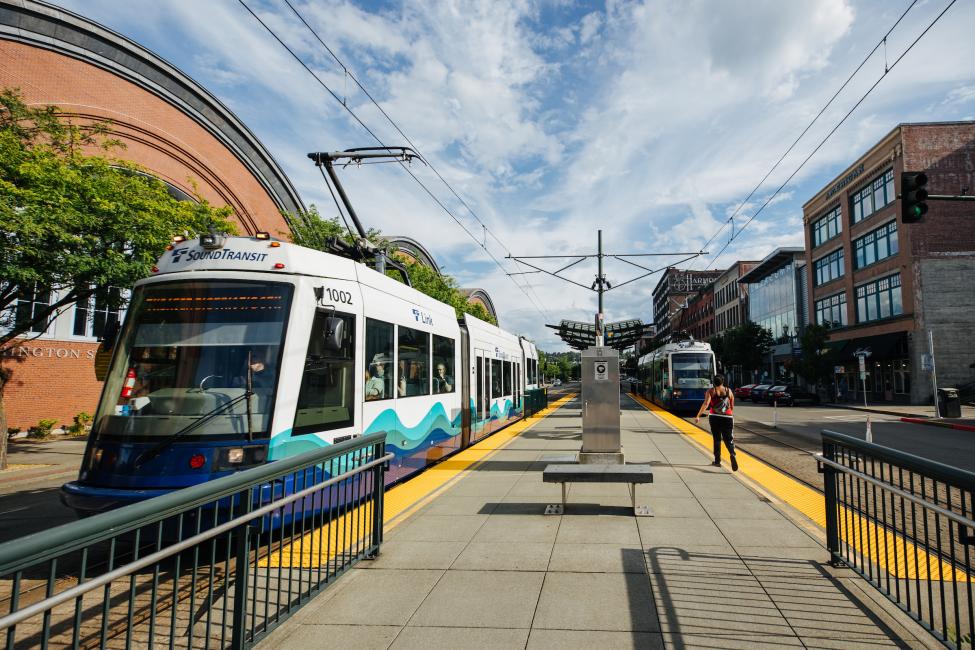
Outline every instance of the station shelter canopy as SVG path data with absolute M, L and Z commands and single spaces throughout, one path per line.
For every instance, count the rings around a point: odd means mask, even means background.
M 621 350 L 633 346 L 644 334 L 649 328 L 640 319 L 635 319 L 604 324 L 604 339 L 605 345 Z M 574 349 L 581 350 L 594 346 L 596 341 L 595 324 L 577 321 L 562 320 L 558 325 L 546 324 L 550 328 L 555 329 L 562 340 Z

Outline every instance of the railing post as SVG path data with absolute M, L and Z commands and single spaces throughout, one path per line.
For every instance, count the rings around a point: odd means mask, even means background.
M 839 556 L 840 549 L 837 495 L 837 472 L 833 466 L 824 463 L 823 468 L 827 547 L 831 555 L 830 564 L 836 566 L 842 562 Z M 835 462 L 836 458 L 836 444 L 823 440 L 823 459 Z
M 243 650 L 246 646 L 247 628 L 246 630 L 248 582 L 250 557 L 250 546 L 251 524 L 247 522 L 237 528 L 235 570 L 234 581 L 234 602 L 232 618 L 232 638 L 230 647 L 236 650 Z M 251 487 L 242 492 L 241 503 L 241 515 L 249 513 L 253 507 L 253 497 Z
M 370 554 L 371 558 L 379 555 L 379 549 L 382 542 L 383 534 L 384 477 L 387 462 L 375 466 L 373 469 L 373 499 L 372 544 L 374 549 Z M 386 454 L 385 447 L 385 442 L 376 443 L 376 449 L 374 458 L 380 458 Z

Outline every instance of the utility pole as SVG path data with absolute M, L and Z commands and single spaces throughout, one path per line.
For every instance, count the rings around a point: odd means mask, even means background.
M 603 259 L 602 230 L 597 230 L 597 277 L 596 281 L 598 300 L 598 309 L 596 317 L 595 326 L 596 346 L 600 347 L 604 345 L 604 333 L 603 329 L 604 317 L 604 305 L 603 301 L 605 278 L 603 271 Z

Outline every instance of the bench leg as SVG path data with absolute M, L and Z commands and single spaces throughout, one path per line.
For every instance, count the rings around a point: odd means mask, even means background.
M 560 505 L 552 504 L 546 506 L 544 514 L 549 515 L 560 515 L 564 514 L 567 494 L 566 482 L 561 482 L 562 496 L 562 500 Z
M 562 492 L 562 505 L 564 511 L 564 509 L 566 504 L 567 490 L 566 486 L 566 482 L 562 482 L 561 484 Z
M 631 500 L 631 507 L 636 509 L 636 498 L 635 500 L 636 490 L 635 491 L 636 483 L 630 483 L 629 485 Z
M 643 517 L 650 517 L 654 516 L 652 511 L 649 506 L 636 506 L 636 483 L 630 483 L 631 504 L 634 512 L 634 516 Z

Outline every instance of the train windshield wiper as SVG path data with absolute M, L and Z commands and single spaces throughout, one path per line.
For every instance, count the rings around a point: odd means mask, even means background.
M 134 467 L 137 468 L 159 455 L 162 451 L 170 446 L 179 438 L 203 425 L 241 401 L 247 400 L 248 411 L 250 411 L 250 398 L 255 394 L 247 388 L 243 394 L 225 403 L 218 406 L 204 414 L 198 419 L 174 433 L 141 455 L 134 463 Z M 248 439 L 252 439 L 250 416 L 247 420 L 248 430 Z

